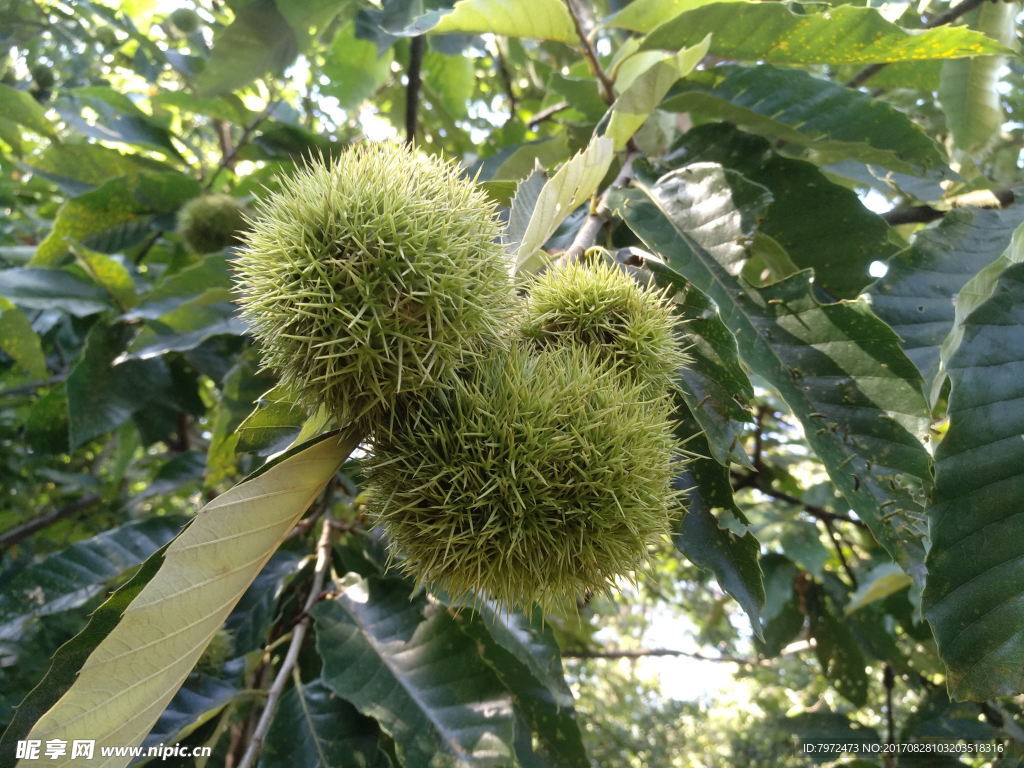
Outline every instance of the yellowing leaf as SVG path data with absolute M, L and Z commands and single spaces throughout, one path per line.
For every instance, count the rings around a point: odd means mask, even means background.
M 328 436 L 229 490 L 205 506 L 190 525 L 168 547 L 158 571 L 126 609 L 119 622 L 89 656 L 71 687 L 34 725 L 28 739 L 53 740 L 93 739 L 97 744 L 95 766 L 107 768 L 126 766 L 131 756 L 99 758 L 99 746 L 140 744 L 196 663 L 202 652 L 260 570 L 358 441 L 353 434 Z M 75 762 L 66 757 L 47 763 L 54 766 L 68 766 Z
M 587 147 L 565 163 L 544 186 L 540 193 L 531 218 L 516 253 L 516 264 L 518 269 L 538 251 L 566 217 L 571 212 L 594 193 L 607 172 L 614 155 L 614 145 L 609 137 L 601 137 L 593 140 Z
M 605 135 L 613 140 L 615 151 L 622 149 L 633 135 L 643 124 L 678 79 L 690 73 L 707 52 L 712 38 L 710 34 L 695 46 L 682 49 L 678 53 L 661 57 L 638 74 L 629 64 L 630 59 L 623 63 L 617 82 L 622 81 L 627 83 L 612 107 L 610 120 Z M 646 58 L 650 52 L 642 52 L 630 58 Z
M 576 31 L 571 18 L 562 0 L 461 0 L 455 4 L 453 12 L 444 16 L 432 32 L 439 33 L 490 33 L 517 37 L 555 40 L 570 43 L 577 41 Z

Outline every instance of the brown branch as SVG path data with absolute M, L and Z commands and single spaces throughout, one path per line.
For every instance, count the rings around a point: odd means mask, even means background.
M 573 241 L 559 259 L 564 263 L 569 263 L 578 259 L 590 248 L 595 244 L 599 233 L 611 216 L 611 210 L 607 204 L 607 198 L 612 190 L 627 186 L 633 177 L 632 165 L 638 153 L 630 152 L 627 156 L 617 176 L 602 195 L 598 203 L 587 217 Z
M 943 207 L 939 208 L 928 205 L 918 205 L 898 206 L 882 214 L 881 218 L 892 226 L 913 223 L 928 223 L 944 217 L 951 209 L 970 207 L 989 209 L 1000 209 L 1009 207 L 1017 202 L 1014 192 L 1009 189 L 986 190 L 977 190 L 947 198 L 941 203 Z
M 573 0 L 564 0 L 565 5 L 572 20 L 585 57 L 598 83 L 602 98 L 610 106 L 615 100 L 615 96 L 612 82 L 604 71 L 599 61 L 595 50 L 588 36 L 583 28 L 578 11 L 575 7 Z
M 411 38 L 407 77 L 405 127 L 407 144 L 412 144 L 415 140 L 417 126 L 421 81 L 422 63 L 424 52 L 424 35 L 418 35 Z
M 711 656 L 699 653 L 670 649 L 658 648 L 656 649 L 621 650 L 598 650 L 578 649 L 563 651 L 561 655 L 563 659 L 588 659 L 599 658 L 612 659 L 627 658 L 632 659 L 650 657 L 684 657 L 702 661 L 732 663 L 751 666 L 766 666 L 766 661 L 758 659 L 751 659 L 727 655 Z
M 0 534 L 0 551 L 6 550 L 32 534 L 76 513 L 89 508 L 99 502 L 102 497 L 97 492 L 57 509 L 29 520 Z
M 324 520 L 316 549 L 316 563 L 312 583 L 302 613 L 302 618 L 294 628 L 288 649 L 275 678 L 268 692 L 266 703 L 238 768 L 252 768 L 259 754 L 273 719 L 274 714 L 279 701 L 298 661 L 300 651 L 311 621 L 309 612 L 322 595 L 324 581 L 330 565 L 331 531 L 330 519 L 328 515 Z
M 527 124 L 529 128 L 534 128 L 541 123 L 552 118 L 555 115 L 571 107 L 571 104 L 567 101 L 561 101 L 538 112 L 529 120 Z
M 265 107 L 257 117 L 244 127 L 243 131 L 238 140 L 228 153 L 223 156 L 220 162 L 202 189 L 209 191 L 214 184 L 218 175 L 224 170 L 233 166 L 239 152 L 245 147 L 252 135 L 259 126 L 270 114 L 277 105 L 281 99 L 270 97 Z
M 494 43 L 496 54 L 495 61 L 499 76 L 502 82 L 509 100 L 510 110 L 510 118 L 515 118 L 517 110 L 517 98 L 515 94 L 513 82 L 506 60 L 499 41 L 495 38 Z
M 757 472 L 741 473 L 731 472 L 734 492 L 746 488 L 752 488 L 770 497 L 802 508 L 804 512 L 817 519 L 832 521 L 840 521 L 852 524 L 863 529 L 868 529 L 863 521 L 838 513 L 831 512 L 820 506 L 806 503 L 797 497 L 782 491 L 774 489 L 761 482 Z
M 842 567 L 854 589 L 858 589 L 858 580 L 843 551 L 843 541 L 835 529 L 834 524 L 829 518 L 821 518 L 820 519 L 829 535 L 832 544 Z
M 978 7 L 987 0 L 962 0 L 964 1 L 954 6 L 925 24 L 923 29 L 933 29 L 955 20 Z M 848 88 L 856 88 L 862 85 L 889 64 L 889 62 L 880 62 L 867 66 L 861 70 L 845 84 Z

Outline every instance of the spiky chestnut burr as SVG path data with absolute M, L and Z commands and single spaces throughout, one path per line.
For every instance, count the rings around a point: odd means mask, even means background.
M 642 287 L 618 266 L 604 262 L 592 263 L 572 262 L 534 277 L 528 285 L 529 295 L 524 307 L 521 329 L 522 336 L 542 348 L 552 345 L 580 344 L 598 350 L 603 358 L 648 387 L 648 392 L 666 395 L 674 389 L 679 370 L 687 361 L 678 332 L 678 320 L 666 295 L 654 288 Z
M 418 580 L 442 588 L 455 597 L 488 597 L 510 607 L 563 605 L 587 592 L 602 592 L 620 575 L 630 575 L 645 565 L 649 548 L 667 533 L 678 495 L 671 487 L 679 452 L 665 400 L 650 398 L 644 386 L 606 364 L 593 350 L 572 345 L 536 351 L 516 343 L 510 351 L 490 356 L 449 389 L 415 399 L 407 415 L 377 435 L 368 469 L 372 513 L 385 527 L 402 568 Z
M 514 298 L 505 255 L 496 241 L 500 230 L 494 206 L 477 186 L 462 176 L 454 163 L 423 155 L 398 144 L 367 144 L 349 149 L 333 162 L 312 161 L 258 205 L 235 265 L 242 312 L 262 350 L 264 366 L 279 372 L 282 381 L 306 405 L 326 404 L 342 424 L 364 419 L 369 425 L 403 393 L 415 393 L 445 385 L 461 369 L 508 336 Z
M 238 242 L 239 235 L 246 225 L 244 214 L 245 206 L 241 201 L 228 194 L 211 194 L 192 199 L 180 209 L 177 221 L 177 231 L 190 251 L 197 254 L 204 254 L 218 251 Z

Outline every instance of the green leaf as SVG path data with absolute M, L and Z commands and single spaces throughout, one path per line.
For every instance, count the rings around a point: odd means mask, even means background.
M 173 351 L 184 351 L 194 349 L 210 338 L 223 335 L 242 336 L 248 327 L 237 315 L 237 308 L 233 303 L 222 301 L 218 291 L 208 291 L 155 319 L 149 321 L 127 348 L 125 356 L 129 359 L 148 359 L 161 356 Z
M 267 467 L 206 505 L 186 530 L 169 544 L 158 570 L 127 607 L 117 624 L 89 654 L 70 689 L 34 724 L 30 739 L 95 739 L 99 744 L 139 745 L 247 587 L 330 478 L 358 439 L 331 434 Z M 110 766 L 125 766 L 131 757 L 108 760 Z M 62 758 L 53 765 L 71 765 L 70 759 Z
M 284 388 L 276 387 L 263 395 L 256 407 L 237 428 L 238 439 L 237 451 L 256 451 L 274 445 L 284 439 L 295 436 L 308 418 L 306 409 L 296 405 L 292 396 Z
M 107 255 L 90 250 L 74 243 L 69 243 L 69 247 L 86 273 L 98 284 L 102 286 L 122 309 L 126 309 L 135 305 L 138 299 L 134 280 L 124 264 Z
M 953 699 L 979 701 L 999 695 L 1017 695 L 1024 687 L 1024 573 L 1024 514 L 1019 503 L 1024 494 L 1024 338 L 1024 263 L 1008 267 L 999 278 L 991 296 L 965 318 L 962 343 L 950 359 L 949 429 L 936 451 L 935 488 L 928 514 L 931 538 L 924 602 L 925 613 L 934 631 L 940 654 L 948 669 L 947 684 Z
M 914 238 L 912 245 L 889 259 L 887 274 L 873 284 L 869 291 L 875 313 L 890 325 L 902 339 L 904 351 L 921 371 L 927 385 L 934 381 L 939 369 L 940 347 L 954 325 L 956 299 L 961 289 L 982 269 L 992 263 L 1009 247 L 1013 231 L 1024 222 L 1024 204 L 1001 210 L 961 209 L 950 211 L 936 227 L 921 230 Z
M 144 172 L 166 172 L 170 170 L 167 165 L 139 155 L 124 154 L 95 143 L 80 143 L 76 144 L 52 144 L 41 153 L 24 159 L 25 164 L 42 176 L 55 182 L 67 193 L 73 195 L 81 194 L 114 178 L 125 176 L 135 176 Z
M 341 582 L 342 592 L 336 599 L 319 602 L 312 611 L 316 626 L 317 648 L 323 660 L 322 678 L 325 684 L 368 716 L 377 719 L 383 730 L 393 737 L 404 763 L 411 765 L 460 765 L 507 766 L 512 760 L 513 723 L 511 702 L 489 667 L 480 658 L 472 641 L 463 634 L 444 606 L 428 603 L 424 597 L 410 599 L 408 584 L 395 579 L 364 579 L 351 573 Z
M 110 597 L 93 613 L 84 629 L 60 647 L 53 657 L 46 675 L 19 705 L 8 727 L 0 737 L 0 768 L 13 768 L 16 761 L 15 743 L 28 737 L 38 719 L 45 716 L 76 682 L 79 672 L 84 664 L 116 628 L 126 608 L 143 590 L 162 566 L 168 544 L 164 546 L 147 559 L 133 577 Z M 118 765 L 127 764 L 126 760 Z
M 59 103 L 59 108 L 63 117 L 83 134 L 100 140 L 126 143 L 157 151 L 170 157 L 177 158 L 181 157 L 171 140 L 171 136 L 166 126 L 153 116 L 142 111 L 127 95 L 105 86 L 90 86 L 75 89 L 63 95 Z M 88 108 L 96 115 L 95 119 L 86 119 L 81 115 L 83 108 Z
M 527 231 L 547 178 L 543 170 L 538 167 L 529 176 L 518 183 L 515 188 L 515 193 L 510 204 L 509 218 L 502 235 L 502 243 L 510 253 L 514 254 L 518 249 Z
M 904 29 L 886 20 L 876 9 L 842 5 L 816 12 L 801 14 L 780 3 L 746 2 L 714 2 L 682 13 L 653 29 L 641 43 L 641 49 L 676 49 L 681 45 L 693 45 L 709 34 L 713 34 L 710 54 L 725 59 L 799 65 L 891 62 L 956 58 L 1009 53 L 1008 49 L 979 32 L 961 27 L 941 27 L 925 31 Z
M 180 531 L 184 520 L 176 517 L 159 517 L 148 520 L 130 523 L 104 532 L 90 539 L 80 541 L 27 567 L 5 582 L 0 592 L 0 639 L 14 639 L 22 632 L 25 624 L 33 619 L 79 607 L 103 590 L 107 583 L 142 563 Z
M 609 168 L 614 155 L 613 141 L 606 137 L 599 137 L 565 163 L 545 184 L 539 195 L 528 225 L 515 254 L 517 269 L 521 269 L 532 258 L 569 214 L 594 194 Z
M 835 158 L 851 158 L 908 173 L 921 172 L 943 165 L 943 158 L 936 144 L 904 114 L 885 102 L 798 69 L 762 65 L 753 67 L 723 66 L 692 74 L 676 87 L 662 105 L 663 109 L 697 114 L 729 121 L 754 133 L 809 147 Z M 972 61 L 991 61 L 993 56 Z
M 125 315 L 125 319 L 134 319 L 138 318 L 157 319 L 178 309 L 189 302 L 201 299 L 211 299 L 217 301 L 229 301 L 232 297 L 230 289 L 232 284 L 231 280 L 228 257 L 221 253 L 214 253 L 205 256 L 199 262 L 160 279 L 151 290 L 142 296 L 140 304 Z
M 264 74 L 282 72 L 295 58 L 299 51 L 296 35 L 273 0 L 252 0 L 237 10 L 235 20 L 228 26 L 218 32 L 214 40 L 212 52 L 195 84 L 198 95 L 204 97 L 223 95 L 242 87 Z
M 741 358 L 780 392 L 803 426 L 808 442 L 853 510 L 867 523 L 875 537 L 920 584 L 923 576 L 924 522 L 919 497 L 930 476 L 929 457 L 921 442 L 929 424 L 920 375 L 900 349 L 897 336 L 862 301 L 821 304 L 813 297 L 809 272 L 802 272 L 759 290 L 734 277 L 699 241 L 707 229 L 717 229 L 717 239 L 735 224 L 723 216 L 730 193 L 726 174 L 720 166 L 700 164 L 669 173 L 654 184 L 637 180 L 638 188 L 618 194 L 618 205 L 626 223 L 665 263 L 647 262 L 653 273 L 677 272 L 716 302 L 724 321 L 736 337 Z M 717 226 L 691 230 L 688 221 L 719 221 Z
M 679 50 L 676 54 L 666 55 L 647 65 L 643 71 L 636 75 L 622 88 L 610 110 L 610 119 L 604 134 L 613 140 L 615 151 L 621 150 L 657 107 L 676 81 L 690 73 L 707 53 L 711 39 L 707 37 L 696 45 Z M 627 66 L 628 60 L 622 66 Z
M 321 681 L 317 680 L 289 689 L 283 696 L 267 737 L 260 759 L 260 768 L 292 768 L 297 765 L 306 768 L 384 768 L 390 764 L 379 750 L 376 724 L 336 694 Z
M 691 130 L 677 142 L 665 160 L 669 168 L 696 162 L 714 162 L 734 170 L 771 191 L 773 201 L 762 214 L 759 231 L 775 240 L 799 268 L 814 268 L 815 284 L 839 298 L 854 298 L 872 280 L 867 269 L 874 260 L 883 260 L 897 251 L 897 247 L 890 239 L 890 229 L 883 219 L 865 208 L 853 190 L 834 184 L 811 163 L 784 157 L 773 152 L 768 140 L 744 133 L 727 124 L 706 124 Z
M 203 674 L 192 674 L 179 690 L 170 703 L 160 716 L 143 745 L 145 747 L 167 745 L 183 741 L 187 735 L 216 715 L 239 695 L 240 691 L 236 686 L 220 679 Z
M 459 0 L 451 12 L 442 17 L 440 21 L 430 32 L 437 33 L 490 33 L 512 37 L 533 38 L 573 43 L 578 41 L 574 24 L 562 0 Z
M 802 713 L 782 720 L 779 724 L 787 730 L 797 734 L 803 744 L 836 744 L 881 745 L 883 739 L 874 728 L 866 727 L 842 714 L 825 711 L 819 711 Z M 834 763 L 837 752 L 827 752 L 823 749 L 820 754 L 810 753 L 816 762 Z
M 133 329 L 122 323 L 110 324 L 101 321 L 94 325 L 87 336 L 83 351 L 69 374 L 65 385 L 68 401 L 70 445 L 74 448 L 97 436 L 115 429 L 162 393 L 169 373 L 161 361 L 130 361 L 116 365 L 112 365 L 123 351 Z
M 26 373 L 35 378 L 40 379 L 47 377 L 48 370 L 40 339 L 33 329 L 27 316 L 8 299 L 0 297 L 0 349 L 16 362 Z
M 536 751 L 546 764 L 560 768 L 588 768 L 591 764 L 588 759 L 574 711 L 572 694 L 564 680 L 556 641 L 550 627 L 541 628 L 539 617 L 531 623 L 520 613 L 509 615 L 492 605 L 483 605 L 478 613 L 467 609 L 456 610 L 454 618 L 459 627 L 474 643 L 479 653 L 512 695 L 516 711 L 537 741 L 538 747 Z
M 858 708 L 867 704 L 868 680 L 865 669 L 866 663 L 860 647 L 848 624 L 833 613 L 822 587 L 815 584 L 809 592 L 807 599 L 810 631 L 815 641 L 815 652 L 825 676 L 837 691 Z
M 666 21 L 683 12 L 706 4 L 707 0 L 634 0 L 605 22 L 606 26 L 644 33 L 649 32 Z
M 450 56 L 431 50 L 425 55 L 423 63 L 424 73 L 423 81 L 424 85 L 450 116 L 457 119 L 465 119 L 468 114 L 468 107 L 473 95 L 476 83 L 474 59 L 462 55 Z
M 44 136 L 55 137 L 55 131 L 53 126 L 46 116 L 43 107 L 28 93 L 0 83 L 0 116 L 11 122 L 26 127 Z
M 765 589 L 759 562 L 760 546 L 755 536 L 748 529 L 739 534 L 733 527 L 746 527 L 748 520 L 735 502 L 728 469 L 710 458 L 706 440 L 690 411 L 680 408 L 678 433 L 692 456 L 675 482 L 677 488 L 686 491 L 685 510 L 678 528 L 672 537 L 676 546 L 693 563 L 713 573 L 722 588 L 737 601 L 747 615 L 756 637 L 763 638 L 762 611 L 765 601 Z M 726 517 L 731 525 L 722 525 Z
M 22 308 L 42 310 L 57 309 L 79 317 L 84 317 L 111 308 L 108 295 L 102 288 L 82 280 L 66 271 L 54 269 L 26 268 L 0 269 L 0 295 Z
M 979 159 L 996 141 L 1005 119 L 999 89 L 1000 75 L 1006 60 L 1003 56 L 987 56 L 964 60 L 943 61 L 938 92 L 938 97 L 950 132 L 956 147 Z M 1016 18 L 1021 6 L 1015 1 L 983 4 L 962 19 L 971 27 L 1010 48 L 1015 46 Z
M 848 615 L 863 608 L 876 601 L 881 600 L 905 588 L 911 584 L 911 579 L 897 565 L 890 563 L 885 563 L 873 569 L 862 582 L 845 607 L 845 614 Z
M 106 253 L 114 253 L 139 242 L 149 235 L 158 215 L 173 213 L 185 202 L 198 194 L 200 185 L 195 180 L 176 173 L 144 173 L 136 176 L 114 179 L 84 194 L 66 201 L 59 210 L 50 233 L 40 244 L 31 262 L 34 266 L 51 266 L 57 263 L 68 253 L 70 241 L 77 241 L 88 248 Z
M 331 82 L 324 86 L 324 93 L 337 98 L 342 109 L 353 109 L 372 96 L 390 77 L 391 56 L 378 54 L 377 48 L 373 43 L 357 38 L 354 23 L 347 23 L 337 34 L 325 60 L 322 70 Z

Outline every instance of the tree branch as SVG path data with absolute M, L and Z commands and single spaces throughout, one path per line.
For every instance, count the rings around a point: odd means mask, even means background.
M 243 131 L 238 140 L 228 153 L 223 156 L 220 162 L 202 188 L 206 191 L 211 189 L 218 175 L 224 170 L 232 166 L 239 152 L 248 142 L 254 132 L 269 115 L 281 100 L 270 96 L 265 107 L 257 117 L 244 127 Z
M 0 551 L 6 550 L 32 534 L 78 512 L 86 509 L 96 504 L 101 498 L 100 494 L 95 493 L 52 511 L 29 520 L 22 524 L 0 534 Z
M 515 94 L 513 82 L 506 60 L 499 41 L 496 37 L 494 41 L 494 46 L 496 53 L 495 61 L 498 72 L 509 100 L 510 114 L 510 118 L 515 118 L 517 110 L 517 98 Z
M 841 565 L 850 583 L 854 589 L 858 589 L 858 580 L 847 559 L 843 551 L 843 543 L 841 538 L 836 531 L 832 520 L 825 518 L 820 518 L 828 534 Z
M 587 217 L 573 241 L 559 259 L 564 263 L 569 263 L 578 259 L 590 248 L 595 244 L 600 231 L 611 215 L 611 210 L 607 204 L 607 198 L 612 190 L 627 186 L 633 177 L 633 163 L 638 153 L 630 152 L 627 156 L 618 174 L 609 187 L 605 189 L 598 203 Z
M 925 24 L 923 29 L 932 29 L 953 21 L 980 6 L 985 0 L 964 0 Z M 856 88 L 862 85 L 889 64 L 887 62 L 880 62 L 867 66 L 861 70 L 845 84 L 848 88 Z
M 891 226 L 912 223 L 928 223 L 941 218 L 952 209 L 968 207 L 991 209 L 1000 209 L 1009 207 L 1017 202 L 1014 192 L 1009 189 L 998 189 L 994 190 L 977 190 L 947 198 L 942 202 L 943 208 L 938 208 L 928 205 L 898 206 L 880 216 Z
M 767 661 L 758 659 L 751 659 L 727 655 L 711 656 L 695 652 L 691 652 L 672 649 L 657 648 L 655 649 L 620 650 L 598 650 L 578 649 L 565 651 L 561 653 L 562 658 L 575 659 L 585 659 L 600 658 L 611 659 L 628 658 L 632 659 L 650 657 L 684 657 L 703 661 L 732 663 L 750 666 L 766 666 Z
M 405 125 L 406 135 L 406 144 L 412 144 L 415 140 L 418 118 L 419 98 L 421 86 L 421 79 L 422 63 L 424 52 L 424 35 L 418 35 L 411 38 L 407 76 Z
M 800 507 L 808 514 L 817 519 L 833 522 L 838 520 L 852 524 L 863 529 L 868 529 L 863 521 L 838 513 L 831 512 L 820 506 L 806 503 L 797 497 L 763 484 L 758 478 L 758 473 L 752 472 L 743 474 L 733 471 L 732 476 L 734 492 L 746 488 L 752 488 L 772 498 Z
M 321 595 L 326 575 L 329 568 L 331 533 L 330 516 L 326 515 L 316 549 L 316 562 L 313 579 L 307 599 L 304 605 L 302 618 L 294 628 L 290 644 L 276 676 L 269 690 L 263 711 L 249 742 L 248 747 L 237 768 L 252 768 L 256 761 L 270 727 L 278 703 L 297 663 L 300 651 L 311 621 L 310 611 Z
M 602 98 L 610 106 L 615 100 L 615 96 L 612 82 L 604 71 L 598 59 L 594 48 L 582 25 L 579 14 L 572 0 L 564 0 L 565 5 L 572 20 L 582 47 L 584 55 L 587 60 L 594 75 L 598 82 Z
M 567 101 L 561 101 L 537 112 L 527 123 L 529 128 L 534 128 L 541 123 L 552 118 L 555 115 L 569 108 L 572 105 Z

